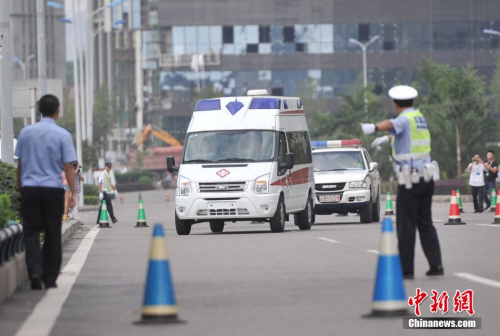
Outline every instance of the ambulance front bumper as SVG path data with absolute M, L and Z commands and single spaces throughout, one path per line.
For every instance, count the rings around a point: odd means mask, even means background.
M 240 194 L 219 195 L 215 196 L 208 193 L 206 195 L 198 193 L 188 196 L 176 196 L 176 212 L 179 219 L 186 220 L 208 221 L 209 220 L 229 220 L 233 221 L 259 219 L 266 219 L 274 216 L 279 198 L 279 194 L 256 194 L 252 191 L 248 191 Z M 246 193 L 254 193 L 250 196 Z

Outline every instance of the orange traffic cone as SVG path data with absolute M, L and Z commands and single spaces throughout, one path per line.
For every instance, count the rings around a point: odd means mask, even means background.
M 168 192 L 166 192 L 165 197 L 165 201 L 168 201 L 166 202 L 170 201 L 170 196 Z
M 495 208 L 495 215 L 494 220 L 492 224 L 500 224 L 500 198 L 497 194 L 497 202 Z
M 466 223 L 461 220 L 459 207 L 457 202 L 456 191 L 452 189 L 452 194 L 450 203 L 450 207 L 448 223 L 445 223 L 445 225 L 465 225 Z

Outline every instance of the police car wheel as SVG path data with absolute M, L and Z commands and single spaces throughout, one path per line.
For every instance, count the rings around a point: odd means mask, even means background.
M 270 227 L 272 232 L 282 232 L 284 231 L 285 221 L 285 207 L 283 199 L 283 196 L 280 196 L 277 208 L 275 214 L 271 219 L 270 222 Z
M 175 222 L 176 230 L 178 235 L 188 235 L 190 234 L 192 222 L 187 220 L 180 220 L 176 213 L 175 216 Z
M 363 223 L 371 223 L 372 221 L 372 203 L 368 201 L 368 205 L 367 205 L 359 211 L 360 217 L 360 222 Z
M 307 199 L 307 202 L 304 210 L 298 213 L 296 217 L 295 217 L 300 230 L 308 230 L 311 228 L 313 221 L 313 206 L 311 196 L 310 198 L 310 194 Z
M 223 221 L 210 221 L 210 228 L 213 233 L 218 233 L 223 232 L 224 226 L 225 225 Z

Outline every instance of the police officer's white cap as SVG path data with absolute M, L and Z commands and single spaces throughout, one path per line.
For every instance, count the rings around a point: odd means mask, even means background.
M 389 90 L 388 95 L 394 100 L 408 100 L 415 99 L 418 95 L 418 93 L 416 89 L 410 86 L 404 85 L 400 85 L 394 87 Z

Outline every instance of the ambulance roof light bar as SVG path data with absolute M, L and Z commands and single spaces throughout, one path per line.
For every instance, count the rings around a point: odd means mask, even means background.
M 350 139 L 348 140 L 339 140 L 317 141 L 311 141 L 311 146 L 313 149 L 318 148 L 332 148 L 353 147 L 361 147 L 363 142 L 359 139 Z

